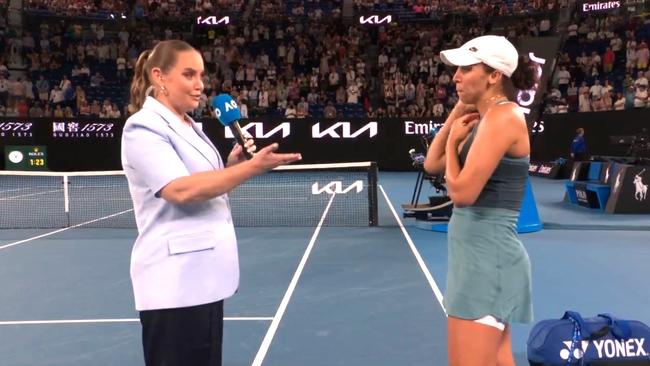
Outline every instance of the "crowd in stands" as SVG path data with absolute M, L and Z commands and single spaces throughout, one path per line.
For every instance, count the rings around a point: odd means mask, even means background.
M 650 107 L 648 96 L 648 81 L 650 77 L 650 70 L 648 66 L 650 55 L 648 44 L 650 40 L 650 17 L 626 17 L 611 14 L 598 17 L 589 17 L 585 19 L 574 19 L 568 27 L 567 37 L 563 48 L 558 54 L 556 71 L 552 79 L 546 101 L 545 113 L 583 112 L 632 109 Z
M 53 14 L 59 14 L 71 17 L 95 14 L 98 14 L 102 12 L 120 12 L 125 7 L 126 3 L 125 1 L 117 0 L 105 0 L 100 2 L 77 0 L 29 0 L 24 3 L 25 8 L 31 10 L 38 10 L 47 11 Z
M 270 20 L 276 20 L 289 17 L 298 20 L 310 20 L 319 21 L 327 18 L 333 20 L 340 20 L 342 15 L 341 0 L 299 0 L 295 1 L 271 0 L 259 2 L 259 6 L 255 7 L 252 12 L 253 19 Z
M 138 0 L 134 1 L 118 0 L 104 0 L 100 1 L 80 0 L 29 0 L 23 3 L 25 8 L 30 14 L 53 15 L 71 17 L 86 17 L 105 20 L 124 19 L 130 16 L 137 20 L 170 20 L 189 19 L 197 14 L 210 14 L 226 12 L 233 14 L 241 13 L 245 4 L 244 0 Z
M 0 17 L 0 116 L 59 117 L 90 116 L 102 118 L 116 118 L 128 115 L 128 84 L 139 53 L 162 39 L 185 38 L 202 53 L 206 68 L 204 79 L 205 90 L 195 117 L 210 116 L 211 98 L 222 92 L 230 93 L 238 100 L 244 117 L 271 115 L 289 118 L 322 117 L 443 117 L 457 101 L 452 70 L 441 63 L 438 54 L 441 49 L 457 47 L 469 39 L 490 31 L 485 15 L 522 15 L 521 19 L 503 30 L 506 36 L 544 36 L 551 32 L 551 13 L 567 4 L 560 0 L 512 1 L 504 9 L 502 2 L 488 1 L 433 0 L 355 1 L 356 10 L 401 7 L 414 14 L 425 12 L 469 14 L 431 22 L 401 23 L 370 29 L 341 21 L 341 2 L 337 0 L 256 1 L 252 6 L 242 0 L 105 1 L 97 8 L 98 2 L 85 0 L 25 1 L 25 12 L 34 16 L 19 33 L 8 28 L 6 6 Z M 546 113 L 620 109 L 623 97 L 623 108 L 646 107 L 647 101 L 649 20 L 608 16 L 577 19 L 570 26 L 545 103 Z M 193 9 L 193 14 L 219 9 L 241 15 L 248 5 L 249 18 L 221 28 L 189 28 L 186 22 L 165 20 L 171 15 L 188 15 L 183 9 Z M 109 18 L 77 20 L 73 15 L 96 15 L 106 11 Z M 10 76 L 8 68 L 19 69 L 23 65 L 24 76 Z M 66 16 L 65 21 L 40 13 L 45 11 Z
M 411 13 L 415 18 L 432 19 L 439 19 L 441 14 L 467 14 L 481 17 L 485 17 L 517 15 L 525 15 L 558 10 L 559 8 L 568 6 L 569 0 L 522 0 L 500 1 L 472 0 L 446 0 L 438 1 L 416 0 L 354 0 L 355 10 L 362 13 L 375 11 L 403 14 L 403 12 Z

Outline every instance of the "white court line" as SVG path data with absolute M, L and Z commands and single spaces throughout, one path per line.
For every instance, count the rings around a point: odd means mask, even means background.
M 121 323 L 140 322 L 140 318 L 116 318 L 114 319 L 74 319 L 64 320 L 43 320 L 21 321 L 0 321 L 0 326 L 7 325 L 36 325 L 59 324 L 83 324 L 106 323 Z M 273 317 L 224 317 L 224 321 L 269 321 L 273 320 Z
M 62 189 L 57 189 L 55 190 L 38 192 L 36 193 L 25 194 L 21 195 L 8 197 L 4 198 L 0 198 L 0 201 L 17 199 L 18 198 L 29 197 L 47 194 L 50 193 L 58 192 L 62 192 L 64 190 Z
M 442 309 L 445 313 L 446 316 L 447 314 L 446 310 L 443 304 L 443 296 L 438 286 L 422 258 L 419 252 L 415 246 L 410 236 L 406 230 L 400 218 L 397 214 L 388 196 L 380 184 L 379 187 L 386 200 L 393 215 L 397 221 L 399 226 L 407 241 L 418 263 L 434 293 L 434 294 Z
M 0 190 L 0 194 L 1 193 L 13 192 L 18 191 L 33 190 L 40 187 L 30 187 L 28 188 L 17 188 L 2 190 Z M 45 188 L 52 188 L 50 187 L 42 187 Z
M 59 233 L 67 230 L 75 228 L 92 223 L 106 219 L 132 211 L 134 209 L 129 209 L 127 210 L 110 215 L 100 218 L 88 221 L 68 227 L 60 229 L 50 232 L 33 237 L 11 243 L 1 246 L 0 245 L 0 250 L 2 250 L 14 246 L 28 242 L 45 237 Z
M 271 343 L 286 309 L 290 299 L 295 289 L 306 263 L 315 243 L 317 237 L 335 196 L 335 194 L 333 194 L 314 232 L 307 248 L 302 258 L 285 294 L 269 328 L 266 334 L 251 366 L 260 366 L 262 363 L 267 353 Z

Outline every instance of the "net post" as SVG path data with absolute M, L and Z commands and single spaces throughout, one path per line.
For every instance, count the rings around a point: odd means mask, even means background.
M 69 194 L 69 175 L 64 173 L 63 178 L 63 182 L 64 204 L 64 211 L 66 215 L 67 221 L 67 226 L 70 226 L 69 199 L 70 201 Z
M 378 226 L 378 204 L 377 187 L 378 167 L 376 162 L 371 162 L 371 163 L 368 169 L 368 188 L 369 210 L 369 226 Z

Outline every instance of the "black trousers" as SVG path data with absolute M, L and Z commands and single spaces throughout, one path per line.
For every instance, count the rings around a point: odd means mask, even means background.
M 223 311 L 223 300 L 213 303 L 191 307 L 168 309 L 141 311 L 140 316 L 142 327 L 142 338 L 145 362 L 146 366 L 222 366 Z

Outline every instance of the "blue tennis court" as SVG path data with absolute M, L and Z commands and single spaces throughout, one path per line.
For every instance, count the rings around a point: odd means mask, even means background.
M 444 290 L 447 258 L 446 235 L 417 229 L 411 219 L 402 221 L 400 204 L 410 200 L 416 173 L 380 173 L 378 227 L 311 226 L 307 227 L 237 227 L 241 266 L 240 291 L 225 304 L 224 365 L 446 365 L 446 317 L 440 302 Z M 10 366 L 57 365 L 142 365 L 139 322 L 134 307 L 129 276 L 129 256 L 136 233 L 133 229 L 86 228 L 82 225 L 60 229 L 10 229 L 0 231 L 0 341 L 1 364 Z M 533 289 L 536 320 L 559 317 L 568 308 L 592 315 L 602 311 L 650 322 L 650 310 L 646 308 L 650 253 L 650 217 L 601 215 L 562 203 L 562 182 L 532 178 L 540 216 L 549 229 L 521 236 L 533 264 Z M 532 324 L 513 326 L 514 353 L 518 364 L 526 365 L 525 342 Z M 335 214 L 323 205 L 320 223 Z M 332 208 L 339 197 L 333 196 Z

